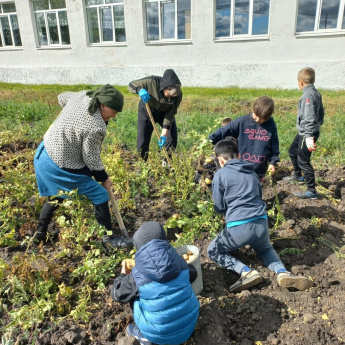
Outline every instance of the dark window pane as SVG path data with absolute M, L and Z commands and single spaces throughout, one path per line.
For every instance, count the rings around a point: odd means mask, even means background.
M 53 13 L 47 13 L 47 17 L 49 32 L 50 40 L 50 44 L 58 44 L 60 43 L 59 39 L 56 14 L 55 12 Z
M 87 6 L 91 5 L 104 4 L 104 0 L 86 0 L 86 4 Z
M 126 40 L 125 24 L 124 11 L 124 6 L 122 5 L 118 5 L 113 7 L 114 11 L 115 31 L 116 42 L 125 42 Z
M 170 2 L 168 3 L 164 3 L 162 4 L 163 14 L 163 39 L 166 39 L 175 38 L 175 4 L 174 2 Z
M 254 0 L 253 7 L 253 17 L 252 34 L 255 35 L 263 35 L 268 34 L 269 12 L 270 0 Z
M 66 7 L 66 5 L 65 0 L 50 0 L 51 4 L 51 9 L 65 9 Z
M 301 32 L 314 31 L 315 25 L 316 16 L 317 0 L 300 0 L 298 8 L 297 25 L 296 31 Z
M 230 36 L 230 25 L 231 11 L 231 7 L 230 0 L 216 0 L 216 31 L 215 36 L 218 37 L 226 37 Z
M 99 31 L 98 22 L 97 9 L 95 8 L 89 8 L 91 9 L 87 9 L 88 24 L 89 38 L 89 42 L 92 43 L 98 43 L 100 42 Z
M 18 23 L 17 16 L 16 14 L 12 14 L 14 15 L 10 15 L 10 17 L 12 28 L 13 35 L 14 41 L 15 46 L 22 46 L 21 40 Z
M 121 3 L 125 1 L 123 0 L 105 0 L 106 5 L 107 4 L 112 3 Z
M 3 9 L 3 13 L 7 13 L 16 12 L 16 8 L 14 3 L 7 3 L 9 4 L 4 4 L 2 5 Z
M 2 39 L 1 38 L 1 34 L 0 36 L 0 47 L 3 47 Z
M 108 8 L 103 8 L 101 9 L 102 19 L 102 27 L 103 41 L 113 41 L 113 29 L 112 16 L 111 7 L 106 7 Z
M 158 3 L 146 3 L 146 21 L 147 35 L 147 39 L 148 41 L 159 40 L 159 19 L 158 14 L 159 16 L 158 9 Z
M 345 7 L 344 9 L 342 21 L 342 29 L 345 29 Z
M 41 0 L 39 1 L 35 1 L 33 2 L 33 6 L 35 11 L 42 10 L 49 10 L 49 5 L 48 0 Z
M 234 26 L 234 33 L 235 35 L 239 35 L 248 34 L 249 14 L 249 0 L 235 0 L 235 5 Z
M 190 39 L 191 37 L 191 5 L 190 0 L 177 0 L 177 10 L 178 32 L 178 39 Z
M 4 46 L 12 46 L 13 44 L 9 23 L 9 19 L 8 16 L 3 16 L 5 17 L 0 17 L 0 21 L 2 29 L 2 31 L 4 39 Z
M 67 11 L 58 11 L 60 29 L 61 39 L 61 43 L 64 44 L 70 44 L 70 39 L 68 22 L 67 15 Z
M 340 0 L 328 0 L 322 2 L 321 14 L 320 18 L 319 29 L 333 29 L 337 27 L 338 18 L 339 10 Z
M 49 44 L 48 43 L 47 40 L 47 35 L 44 17 L 44 14 L 42 13 L 36 13 L 35 15 L 37 30 L 39 44 L 40 46 Z

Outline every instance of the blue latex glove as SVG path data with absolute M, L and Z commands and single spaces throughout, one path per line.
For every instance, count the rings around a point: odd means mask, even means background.
M 139 95 L 143 101 L 145 103 L 146 103 L 150 100 L 150 96 L 148 92 L 144 89 L 141 89 L 138 94 L 139 94 Z
M 160 136 L 161 140 L 158 140 L 158 144 L 161 149 L 162 149 L 162 148 L 166 143 L 166 136 L 161 136 L 161 138 Z

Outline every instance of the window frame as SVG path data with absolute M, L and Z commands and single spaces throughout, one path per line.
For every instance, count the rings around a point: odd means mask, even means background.
M 190 34 L 190 38 L 180 39 L 178 37 L 178 13 L 177 0 L 143 0 L 143 12 L 144 38 L 145 44 L 152 45 L 176 44 L 190 44 L 192 41 L 192 0 L 190 0 L 190 27 L 191 25 Z M 147 23 L 147 17 L 146 4 L 149 3 L 158 3 L 158 9 L 159 13 L 158 17 L 159 39 L 157 40 L 148 40 Z M 162 38 L 164 29 L 162 25 L 163 25 L 163 4 L 170 3 L 174 1 L 175 17 L 174 38 L 165 38 L 167 39 Z
M 30 2 L 32 13 L 33 22 L 35 30 L 34 29 L 36 40 L 36 44 L 38 49 L 67 49 L 71 48 L 71 42 L 70 27 L 68 19 L 67 6 L 67 0 L 65 0 L 66 8 L 56 9 L 52 9 L 51 2 L 52 1 L 48 0 L 49 8 L 48 10 L 34 10 L 34 2 L 39 0 L 31 0 Z M 55 44 L 50 44 L 50 34 L 48 20 L 46 15 L 54 12 L 56 19 L 57 26 L 59 41 L 61 43 Z M 44 13 L 44 20 L 47 37 L 47 45 L 41 45 L 40 42 L 37 23 L 36 18 L 36 13 Z M 59 12 L 63 12 L 61 11 L 65 11 L 68 25 L 68 30 L 70 43 L 66 44 L 62 43 L 61 31 L 59 17 Z
M 254 35 L 252 34 L 253 30 L 253 21 L 254 13 L 253 15 L 254 4 L 254 0 L 249 0 L 249 6 L 248 29 L 248 34 L 234 35 L 235 15 L 235 11 L 231 9 L 230 18 L 230 36 L 216 37 L 216 10 L 217 12 L 216 0 L 213 0 L 213 13 L 214 23 L 213 28 L 214 32 L 213 36 L 215 42 L 234 41 L 243 41 L 264 40 L 268 40 L 270 35 L 271 12 L 272 2 L 274 0 L 269 0 L 269 10 L 268 17 L 267 34 Z M 230 0 L 230 5 L 232 9 L 235 8 L 235 0 Z
M 9 24 L 10 31 L 12 43 L 12 45 L 5 45 L 5 43 L 2 26 L 1 21 L 0 22 L 0 35 L 2 46 L 0 46 L 0 50 L 21 50 L 23 49 L 22 40 L 20 33 L 18 17 L 16 8 L 15 7 L 15 12 L 3 12 L 3 10 L 2 6 L 8 4 L 12 4 L 16 7 L 16 5 L 14 1 L 3 1 L 5 2 L 0 2 L 0 8 L 1 12 L 0 13 L 0 17 L 7 17 Z M 18 24 L 18 28 L 20 37 L 21 45 L 15 45 L 14 33 L 13 32 L 12 21 L 11 17 L 12 15 L 16 15 Z
M 127 44 L 126 22 L 125 18 L 125 14 L 126 10 L 125 0 L 120 1 L 122 2 L 107 3 L 103 0 L 103 4 L 87 5 L 85 0 L 83 0 L 84 11 L 86 20 L 85 21 L 87 36 L 87 43 L 89 47 L 96 46 L 126 46 Z M 108 8 L 109 6 L 111 9 L 112 20 L 113 28 L 113 41 L 103 41 L 103 32 L 100 20 L 102 16 L 101 11 L 102 8 Z M 115 26 L 114 6 L 118 6 L 122 4 L 124 11 L 124 22 L 126 41 L 116 41 Z M 88 17 L 88 8 L 96 8 L 97 10 L 98 31 L 100 39 L 99 43 L 90 42 L 90 37 Z
M 340 0 L 338 16 L 337 23 L 337 27 L 335 28 L 319 29 L 320 21 L 321 20 L 322 2 L 326 0 L 316 0 L 317 2 L 316 12 L 315 16 L 314 29 L 313 31 L 297 31 L 298 15 L 300 0 L 298 0 L 296 8 L 295 25 L 295 34 L 294 32 L 295 37 L 302 37 L 325 36 L 332 36 L 345 35 L 345 26 L 343 30 L 342 28 L 343 20 L 345 25 L 345 0 Z

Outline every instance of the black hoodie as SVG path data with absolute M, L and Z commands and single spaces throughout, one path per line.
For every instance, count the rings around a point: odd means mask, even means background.
M 171 69 L 167 69 L 164 73 L 163 77 L 157 76 L 151 76 L 145 77 L 141 79 L 135 80 L 129 83 L 128 89 L 131 93 L 138 94 L 140 90 L 144 88 L 149 94 L 151 98 L 148 103 L 150 107 L 156 110 L 161 112 L 165 112 L 163 124 L 163 128 L 171 129 L 170 128 L 173 122 L 179 106 L 182 100 L 182 93 L 178 96 L 169 98 L 169 99 L 164 96 L 164 89 L 175 84 L 182 85 L 178 77 L 175 72 Z

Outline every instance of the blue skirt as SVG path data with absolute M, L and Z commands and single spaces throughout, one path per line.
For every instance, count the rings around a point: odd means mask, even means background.
M 34 164 L 37 182 L 40 196 L 47 196 L 51 197 L 57 195 L 59 191 L 64 191 L 68 192 L 77 189 L 79 194 L 84 195 L 91 200 L 92 203 L 96 205 L 101 204 L 109 200 L 109 196 L 107 190 L 100 184 L 91 177 L 86 175 L 70 173 L 60 168 L 49 156 L 44 146 L 43 140 L 36 151 L 34 159 Z

